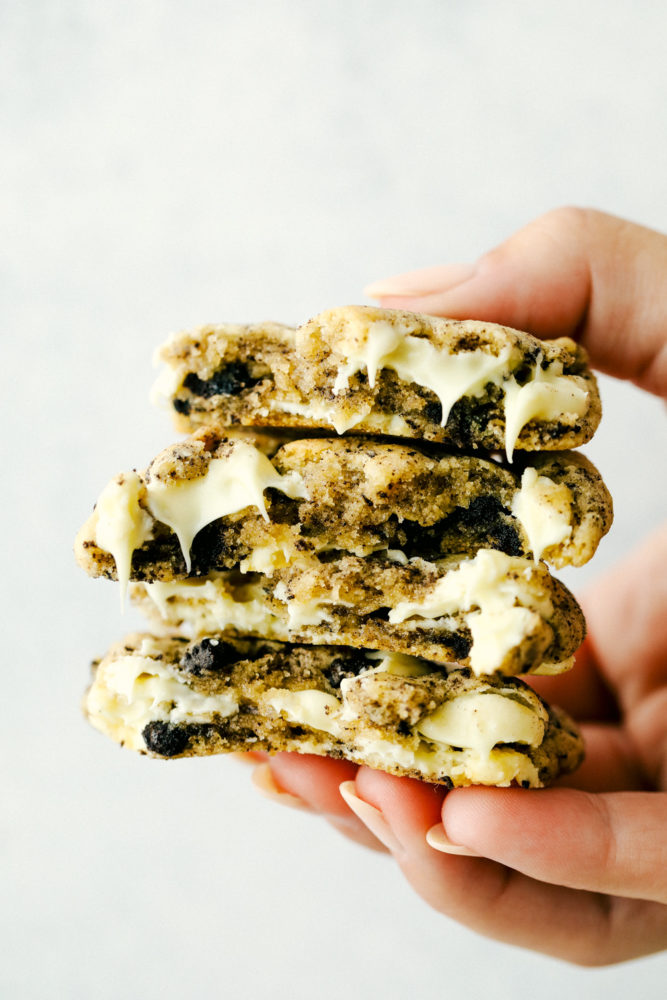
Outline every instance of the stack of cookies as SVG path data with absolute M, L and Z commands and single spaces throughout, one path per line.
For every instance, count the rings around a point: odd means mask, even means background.
M 572 595 L 547 568 L 584 564 L 611 524 L 611 499 L 595 467 L 572 449 L 590 439 L 601 417 L 598 390 L 582 349 L 569 339 L 546 342 L 504 327 L 368 307 L 329 310 L 295 330 L 278 324 L 212 326 L 172 337 L 158 352 L 166 366 L 154 393 L 171 408 L 178 429 L 191 435 L 158 455 L 144 472 L 121 473 L 106 486 L 76 541 L 77 559 L 90 575 L 114 579 L 151 621 L 151 633 L 129 635 L 96 664 L 84 708 L 93 725 L 130 749 L 166 758 L 248 750 L 287 751 L 333 756 L 452 787 L 471 784 L 542 786 L 579 765 L 584 749 L 575 725 L 561 710 L 547 705 L 518 675 L 568 671 L 586 630 L 582 612 Z

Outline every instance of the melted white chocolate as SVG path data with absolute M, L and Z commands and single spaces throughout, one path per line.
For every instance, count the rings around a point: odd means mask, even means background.
M 206 696 L 190 688 L 155 656 L 159 651 L 149 639 L 145 639 L 138 653 L 118 657 L 103 664 L 104 676 L 91 687 L 86 697 L 85 707 L 92 724 L 104 732 L 112 730 L 123 743 L 136 750 L 146 750 L 142 733 L 148 722 L 167 720 L 170 724 L 208 722 L 214 717 L 227 717 L 238 713 L 238 701 L 232 693 Z
M 162 478 L 155 476 L 144 485 L 136 472 L 118 477 L 102 492 L 93 520 L 94 542 L 114 556 L 122 590 L 127 584 L 133 551 L 149 538 L 150 518 L 139 505 L 139 496 L 143 492 L 147 509 L 155 519 L 168 525 L 177 536 L 189 573 L 191 566 L 190 549 L 195 536 L 204 527 L 213 521 L 251 506 L 256 506 L 264 518 L 268 520 L 263 493 L 269 487 L 276 488 L 292 498 L 305 498 L 307 494 L 301 476 L 294 471 L 281 476 L 265 455 L 256 448 L 244 442 L 236 442 L 229 456 L 210 460 L 204 475 L 190 479 Z
M 426 597 L 418 601 L 401 602 L 389 612 L 389 623 L 401 623 L 414 616 L 428 620 L 465 611 L 464 619 L 471 631 L 473 642 L 470 653 L 470 666 L 476 674 L 494 673 L 507 653 L 538 627 L 543 618 L 548 619 L 554 611 L 548 592 L 537 580 L 531 563 L 495 550 L 480 550 L 473 559 L 467 560 L 438 580 Z
M 378 371 L 384 368 L 394 370 L 403 381 L 412 382 L 429 389 L 438 397 L 442 408 L 441 426 L 445 426 L 453 404 L 464 396 L 480 397 L 488 384 L 502 386 L 504 393 L 507 456 L 510 461 L 518 438 L 524 426 L 533 419 L 555 420 L 566 415 L 582 415 L 588 406 L 588 392 L 574 377 L 564 375 L 562 363 L 554 362 L 542 369 L 540 354 L 533 369 L 532 378 L 520 387 L 513 376 L 507 374 L 513 360 L 518 360 L 518 351 L 508 345 L 496 355 L 484 349 L 449 354 L 426 339 L 403 334 L 399 327 L 386 320 L 370 321 L 359 318 L 348 321 L 349 331 L 336 347 L 345 357 L 338 370 L 333 389 L 335 396 L 348 389 L 350 376 L 362 370 L 366 371 L 370 387 L 374 387 Z M 345 420 L 345 431 L 362 420 L 366 413 Z
M 403 335 L 401 331 L 386 320 L 370 323 L 365 338 L 357 338 L 357 347 L 340 367 L 334 386 L 334 395 L 348 388 L 349 376 L 366 369 L 370 388 L 374 387 L 379 369 L 393 369 L 403 381 L 413 382 L 431 390 L 439 399 L 442 409 L 441 425 L 445 426 L 453 404 L 464 395 L 480 396 L 489 382 L 499 384 L 504 378 L 513 348 L 507 347 L 497 355 L 480 350 L 448 354 L 425 339 Z
M 522 475 L 521 488 L 514 496 L 511 509 L 513 514 L 521 523 L 526 533 L 534 559 L 538 561 L 546 550 L 568 539 L 572 533 L 572 515 L 570 490 L 563 484 L 557 484 L 547 477 L 539 475 L 533 467 L 527 467 Z
M 523 427 L 533 419 L 557 420 L 564 415 L 582 416 L 588 407 L 588 391 L 573 378 L 563 375 L 563 365 L 559 362 L 552 362 L 545 370 L 540 366 L 541 355 L 534 369 L 532 379 L 520 387 L 512 375 L 505 383 L 505 442 L 507 458 L 511 462 L 514 448 Z
M 136 472 L 119 475 L 106 486 L 98 499 L 93 517 L 95 524 L 94 540 L 99 547 L 111 554 L 115 559 L 122 608 L 130 576 L 132 553 L 152 536 L 152 521 L 148 513 L 139 504 L 139 496 L 143 488 L 142 481 Z
M 536 705 L 529 705 L 489 687 L 486 691 L 468 693 L 448 701 L 418 724 L 418 731 L 428 738 L 442 744 L 475 750 L 482 755 L 488 755 L 495 745 L 505 743 L 520 743 L 535 747 L 540 745 L 543 740 L 548 717 L 546 710 L 536 701 Z

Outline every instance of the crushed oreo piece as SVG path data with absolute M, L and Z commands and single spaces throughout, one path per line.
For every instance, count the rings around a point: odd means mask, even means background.
M 193 372 L 189 373 L 182 384 L 195 395 L 205 398 L 209 398 L 216 395 L 237 395 L 257 384 L 260 379 L 253 378 L 250 374 L 247 366 L 240 362 L 233 362 L 218 369 L 209 379 L 203 380 Z
M 147 724 L 142 731 L 142 736 L 148 750 L 165 757 L 173 757 L 182 753 L 186 748 L 190 738 L 186 727 L 174 725 L 164 721 L 154 721 Z
M 186 672 L 195 676 L 201 676 L 203 672 L 231 673 L 231 666 L 243 658 L 233 645 L 214 638 L 205 638 L 199 642 L 189 647 L 180 661 L 181 668 Z
M 355 651 L 350 651 L 347 655 L 339 656 L 332 660 L 325 671 L 327 677 L 333 688 L 339 688 L 342 680 L 348 678 L 356 676 L 363 670 L 367 669 L 371 665 L 363 653 Z
M 446 642 L 452 650 L 457 659 L 463 660 L 468 656 L 472 647 L 472 637 L 458 632 L 452 632 L 446 636 Z
M 191 405 L 190 400 L 186 399 L 182 399 L 175 397 L 172 401 L 173 408 L 175 409 L 177 413 L 185 415 L 189 415 L 191 409 Z

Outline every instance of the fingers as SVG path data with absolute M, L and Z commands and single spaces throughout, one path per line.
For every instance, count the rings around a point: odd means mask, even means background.
M 512 790 L 468 789 L 447 793 L 424 784 L 361 768 L 355 783 L 356 793 L 379 813 L 395 840 L 394 856 L 414 889 L 435 909 L 487 936 L 586 965 L 601 965 L 650 953 L 667 945 L 667 907 L 632 899 L 616 899 L 541 881 L 483 857 L 473 857 L 436 850 L 425 840 L 431 823 L 437 823 L 439 812 L 449 821 L 449 803 L 475 793 L 504 795 Z M 500 853 L 499 840 L 505 849 L 504 831 L 497 830 L 490 836 L 483 826 L 486 817 L 475 817 L 478 845 L 468 841 L 471 850 L 483 843 Z M 524 836 L 522 846 L 515 851 L 523 855 L 540 847 Z M 511 832 L 515 839 L 522 839 L 520 819 Z M 544 792 L 520 792 L 541 802 Z M 547 828 L 546 837 L 554 839 Z
M 667 557 L 667 523 L 655 532 L 636 550 L 595 583 L 587 592 L 582 601 L 587 620 L 591 647 L 601 670 L 610 685 L 617 691 L 624 710 L 629 713 L 644 697 L 667 684 L 667 578 L 664 568 Z
M 446 853 L 433 849 L 426 840 L 427 832 L 439 823 L 441 811 L 437 803 L 447 800 L 443 791 L 419 782 L 361 768 L 356 781 L 357 794 L 380 811 L 398 844 L 393 853 L 405 876 L 417 893 L 436 910 L 486 936 L 563 958 L 588 963 L 595 952 L 603 954 L 596 944 L 604 937 L 606 916 L 596 897 L 580 894 L 557 886 L 543 885 L 486 859 Z
M 439 315 L 493 321 L 523 329 L 541 337 L 576 336 L 589 352 L 593 366 L 618 377 L 627 378 L 655 394 L 667 395 L 667 288 L 663 279 L 667 269 L 667 236 L 603 213 L 585 209 L 565 208 L 550 212 L 526 226 L 472 266 L 452 265 L 398 276 L 369 286 L 366 293 L 380 299 L 382 305 Z
M 652 787 L 648 777 L 644 770 L 634 742 L 626 730 L 618 726 L 598 724 L 589 724 L 581 727 L 586 749 L 584 762 L 575 772 L 561 779 L 558 784 L 564 787 L 575 788 L 595 793 L 617 791 L 648 791 Z
M 551 789 L 535 792 L 518 789 L 473 789 L 458 790 L 446 798 L 442 815 L 444 828 L 450 839 L 540 881 L 595 892 L 667 903 L 667 794 L 644 792 L 623 792 L 595 795 L 568 789 Z
M 343 835 L 361 845 L 385 853 L 385 847 L 347 806 L 339 791 L 340 785 L 355 778 L 358 766 L 345 761 L 291 753 L 280 753 L 271 757 L 256 770 L 253 776 L 253 783 L 262 794 L 283 805 L 320 814 Z

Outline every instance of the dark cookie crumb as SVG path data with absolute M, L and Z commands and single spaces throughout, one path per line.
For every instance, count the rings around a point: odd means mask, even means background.
M 452 650 L 457 659 L 463 660 L 468 656 L 472 647 L 472 636 L 457 632 L 453 632 L 448 634 L 445 641 Z
M 245 390 L 254 386 L 260 380 L 252 377 L 247 366 L 240 362 L 233 362 L 220 368 L 208 380 L 203 380 L 193 372 L 189 373 L 182 384 L 195 395 L 205 398 L 209 398 L 216 395 L 237 395 Z
M 348 678 L 356 676 L 363 670 L 370 666 L 369 662 L 363 653 L 359 653 L 353 650 L 349 654 L 337 657 L 333 659 L 324 672 L 333 688 L 339 688 L 342 680 Z
M 194 676 L 201 676 L 203 672 L 231 673 L 231 667 L 242 658 L 233 645 L 214 638 L 204 638 L 203 640 L 187 649 L 180 662 L 181 669 Z
M 183 415 L 189 415 L 191 408 L 191 402 L 187 399 L 182 399 L 175 397 L 172 402 L 173 407 L 176 412 Z
M 187 728 L 175 725 L 162 721 L 154 721 L 147 724 L 142 731 L 142 736 L 148 750 L 165 757 L 173 757 L 182 753 L 186 748 L 190 738 Z

